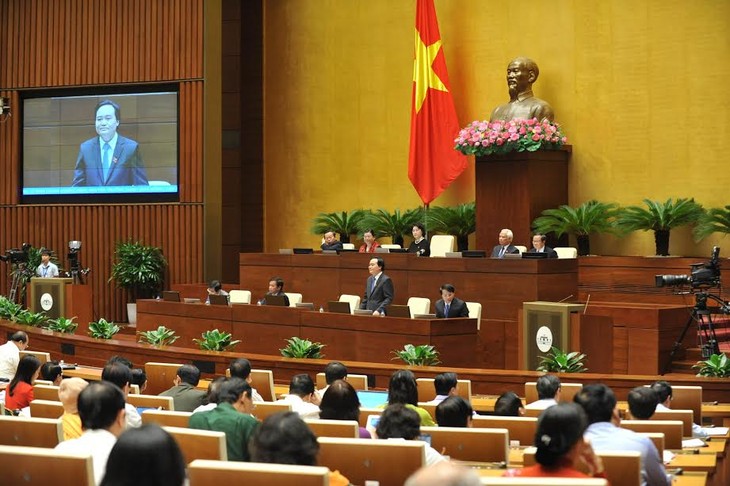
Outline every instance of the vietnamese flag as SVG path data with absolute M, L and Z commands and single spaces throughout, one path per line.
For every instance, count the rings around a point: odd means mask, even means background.
M 460 130 L 451 94 L 446 65 L 433 0 L 417 0 L 415 36 L 415 50 L 409 160 L 409 178 L 424 203 L 428 204 L 443 192 L 467 167 L 467 157 L 454 150 L 454 141 Z

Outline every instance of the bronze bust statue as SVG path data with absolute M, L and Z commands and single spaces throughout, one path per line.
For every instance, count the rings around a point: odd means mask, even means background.
M 546 119 L 553 122 L 554 114 L 552 107 L 545 101 L 534 96 L 532 92 L 532 84 L 538 79 L 539 71 L 537 64 L 533 60 L 523 57 L 518 57 L 509 64 L 507 70 L 507 82 L 511 101 L 495 108 L 491 114 L 490 121 L 499 120 L 504 120 L 508 121 L 517 118 L 528 119 L 535 118 L 539 121 Z

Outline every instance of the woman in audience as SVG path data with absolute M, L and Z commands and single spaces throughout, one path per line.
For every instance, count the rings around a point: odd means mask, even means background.
M 361 253 L 374 253 L 376 248 L 380 246 L 376 240 L 374 234 L 374 230 L 369 229 L 364 231 L 363 235 L 363 239 L 364 243 L 360 246 L 359 251 Z
M 408 249 L 408 253 L 415 253 L 419 256 L 423 256 L 427 257 L 430 256 L 430 245 L 428 240 L 425 236 L 425 230 L 424 226 L 420 223 L 415 223 L 412 229 L 412 233 L 414 240 L 410 245 Z
M 341 420 L 351 420 L 358 421 L 360 414 L 360 402 L 355 389 L 347 381 L 341 380 L 335 380 L 328 387 L 322 398 L 320 405 L 320 419 Z M 370 433 L 364 427 L 359 427 L 359 438 L 371 438 Z
M 378 439 L 394 439 L 417 440 L 420 436 L 420 421 L 416 412 L 402 404 L 395 404 L 387 407 L 381 416 L 376 429 L 376 434 Z M 446 460 L 440 453 L 427 444 L 425 449 L 426 463 L 429 466 L 437 463 Z
M 110 453 L 106 467 L 106 472 L 100 486 L 182 486 L 186 484 L 185 461 L 181 451 L 173 437 L 156 424 L 145 424 L 138 428 L 130 428 L 120 435 Z
M 499 397 L 495 403 L 494 414 L 500 416 L 513 416 L 518 417 L 524 415 L 525 411 L 522 401 L 515 393 L 510 391 L 511 392 L 506 392 L 499 396 Z
M 388 405 L 400 403 L 415 411 L 420 418 L 420 424 L 423 426 L 435 426 L 436 424 L 428 411 L 422 408 L 417 406 L 418 400 L 418 396 L 417 385 L 415 377 L 410 370 L 397 370 L 390 378 L 388 394 Z
M 89 383 L 79 377 L 71 377 L 62 381 L 58 391 L 59 399 L 63 406 L 64 412 L 61 417 L 64 437 L 64 440 L 74 439 L 80 437 L 83 431 L 80 417 L 78 411 L 78 397 L 81 392 Z
M 296 412 L 283 412 L 274 414 L 266 418 L 256 432 L 249 446 L 250 453 L 252 462 L 296 465 L 315 466 L 319 447 L 316 436 Z M 329 473 L 329 486 L 346 486 L 350 484 L 349 480 L 336 471 Z
M 444 427 L 471 427 L 472 423 L 473 409 L 469 402 L 459 396 L 450 396 L 437 405 L 435 413 L 438 425 Z
M 59 386 L 63 378 L 62 369 L 58 361 L 52 360 L 42 364 L 40 374 L 40 378 L 47 381 L 51 382 L 55 386 Z
M 537 448 L 535 458 L 538 464 L 520 469 L 506 471 L 505 476 L 538 477 L 568 477 L 575 478 L 598 477 L 606 478 L 605 471 L 600 457 L 596 455 L 591 446 L 582 436 L 587 428 L 587 419 L 584 411 L 579 405 L 572 403 L 560 403 L 545 410 L 539 418 L 534 444 Z M 579 472 L 576 465 L 583 462 L 590 474 Z
M 21 358 L 18 365 L 17 370 L 7 389 L 5 400 L 5 409 L 15 415 L 18 415 L 21 410 L 29 406 L 30 402 L 34 399 L 33 390 L 33 384 L 38 377 L 40 372 L 41 363 L 39 359 L 32 355 L 26 355 Z

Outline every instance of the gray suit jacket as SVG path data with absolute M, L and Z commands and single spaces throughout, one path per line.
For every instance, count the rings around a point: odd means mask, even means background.
M 502 247 L 501 245 L 496 245 L 493 249 L 491 256 L 491 257 L 498 258 L 499 256 L 500 251 Z M 510 244 L 507 248 L 505 253 L 515 254 L 519 253 L 519 251 L 514 245 Z
M 382 273 L 378 279 L 375 288 L 371 289 L 374 277 L 372 275 L 367 279 L 365 293 L 360 308 L 384 313 L 387 306 L 391 304 L 394 296 L 394 289 L 392 281 L 388 276 Z

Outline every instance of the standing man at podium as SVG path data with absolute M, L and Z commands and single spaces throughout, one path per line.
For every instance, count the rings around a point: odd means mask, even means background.
M 44 249 L 41 253 L 41 258 L 42 262 L 37 268 L 36 272 L 37 276 L 42 277 L 50 278 L 59 276 L 58 267 L 50 261 L 52 252 L 50 250 Z
M 392 280 L 383 272 L 385 268 L 385 261 L 381 258 L 372 258 L 368 265 L 368 269 L 370 276 L 367 280 L 365 293 L 360 308 L 370 310 L 374 316 L 382 316 L 386 314 L 386 307 L 392 303 L 394 296 L 394 288 Z

